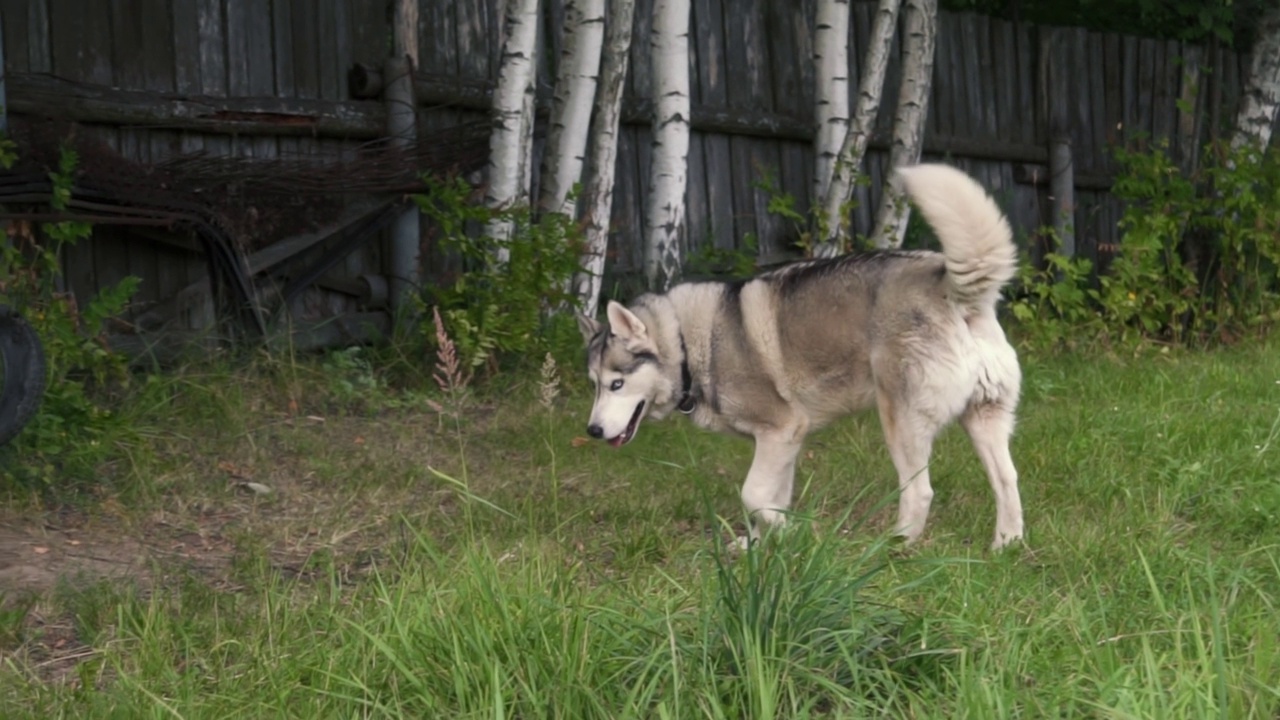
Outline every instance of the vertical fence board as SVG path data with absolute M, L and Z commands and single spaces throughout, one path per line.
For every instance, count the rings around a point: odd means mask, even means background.
M 813 94 L 804 90 L 813 86 L 812 48 L 803 40 L 808 34 L 805 3 L 797 3 L 793 6 L 777 3 L 768 3 L 768 27 L 772 28 L 777 39 L 773 45 L 772 79 L 775 105 L 780 111 L 795 114 L 799 108 L 812 107 Z M 810 199 L 812 164 L 806 164 L 804 147 L 794 142 L 782 142 L 777 146 L 778 160 L 776 179 L 778 191 L 790 193 L 795 199 L 799 208 L 808 207 Z M 790 222 L 778 220 L 781 226 L 776 232 L 790 237 Z M 782 241 L 789 245 L 796 238 L 783 236 Z
M 3 39 L 5 71 L 9 73 L 18 72 L 30 71 L 31 38 L 30 27 L 32 14 L 38 11 L 39 0 L 0 0 L 0 17 L 3 17 Z
M 487 10 L 479 3 L 464 2 L 455 4 L 457 14 L 456 43 L 456 54 L 459 75 L 469 79 L 489 79 L 496 76 L 496 69 L 491 73 L 489 40 L 491 33 L 495 43 L 500 45 L 498 30 L 489 27 Z M 498 28 L 505 22 L 505 18 L 497 17 Z
M 695 38 L 699 59 L 698 87 L 700 102 L 713 107 L 727 107 L 728 98 L 724 24 L 725 0 L 695 0 L 694 5 L 697 33 Z M 709 240 L 718 248 L 729 249 L 738 245 L 734 226 L 734 213 L 733 196 L 725 181 L 731 174 L 731 168 L 728 137 L 720 134 L 707 134 L 702 139 L 702 151 L 707 183 L 706 190 Z
M 1141 131 L 1139 118 L 1140 114 L 1140 102 L 1139 98 L 1140 86 L 1139 78 L 1140 66 L 1139 60 L 1141 52 L 1138 40 L 1125 35 L 1121 40 L 1121 47 L 1123 67 L 1121 86 L 1123 109 L 1123 137 L 1127 139 Z
M 1123 95 L 1125 84 L 1128 80 L 1122 60 L 1123 49 L 1120 36 L 1114 33 L 1107 33 L 1102 40 L 1103 45 L 1100 75 L 1104 88 L 1102 95 L 1093 97 L 1093 102 L 1100 102 L 1103 106 L 1101 119 L 1107 144 L 1113 147 L 1123 143 L 1123 129 L 1125 121 Z M 1103 167 L 1110 168 L 1112 164 L 1108 158 Z
M 651 76 L 652 72 L 651 51 L 651 35 L 654 0 L 636 0 L 634 9 L 633 36 L 631 47 L 627 86 L 629 94 L 633 97 L 651 99 Z M 718 0 L 718 5 L 731 0 Z
M 53 55 L 51 31 L 49 0 L 31 0 L 30 11 L 27 17 L 28 27 L 27 47 L 28 51 L 28 69 L 32 72 L 53 72 Z
M 995 117 L 993 127 L 995 133 L 992 137 L 1003 137 L 1018 141 L 1024 141 L 1023 128 L 1026 124 L 1026 112 L 1018 112 L 1019 106 L 1014 103 L 1018 90 L 1018 67 L 1012 63 L 1002 66 L 997 63 L 997 58 L 1016 58 L 1014 27 L 1009 23 L 997 20 L 992 23 L 989 51 L 985 58 L 984 72 L 988 78 L 992 78 L 997 82 L 993 88 Z
M 1152 73 L 1149 77 L 1149 83 L 1151 90 L 1151 97 L 1150 118 L 1152 130 L 1152 140 L 1157 142 L 1168 138 L 1170 125 L 1164 115 L 1164 109 L 1168 103 L 1169 95 L 1168 88 L 1165 82 L 1169 60 L 1166 46 L 1162 43 L 1151 43 L 1153 50 L 1153 60 Z
M 964 40 L 954 44 L 960 51 L 965 107 L 963 113 L 969 120 L 967 134 L 975 138 L 982 137 L 985 131 L 984 100 L 985 88 L 982 79 L 978 49 L 982 34 L 979 28 L 985 25 L 984 19 L 969 13 L 961 13 L 957 15 L 958 23 L 954 26 Z

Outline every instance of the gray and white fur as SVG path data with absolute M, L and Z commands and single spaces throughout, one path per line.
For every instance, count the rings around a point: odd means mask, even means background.
M 689 282 L 661 294 L 644 294 L 628 306 L 610 301 L 605 323 L 579 316 L 588 351 L 588 370 L 596 390 L 587 433 L 617 446 L 633 440 L 644 418 L 662 419 L 678 408 L 703 428 L 754 438 L 754 459 L 741 490 L 742 501 L 755 522 L 781 523 L 791 503 L 796 462 L 806 435 L 837 418 L 876 406 L 898 476 L 900 494 L 896 533 L 913 542 L 923 534 L 933 494 L 928 467 L 933 440 L 941 428 L 957 419 L 970 437 L 989 478 L 996 502 L 994 549 L 1023 537 L 1023 519 L 1016 471 L 1008 449 L 1022 380 L 1018 361 L 997 320 L 995 309 L 1001 289 L 1016 273 L 1017 255 L 1009 226 L 995 203 L 971 177 L 947 165 L 919 165 L 898 170 L 896 179 L 941 240 L 942 251 L 883 251 L 801 262 L 741 282 Z

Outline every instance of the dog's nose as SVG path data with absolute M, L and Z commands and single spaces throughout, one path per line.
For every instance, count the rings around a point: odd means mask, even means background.
M 603 438 L 604 433 L 603 428 L 599 425 L 592 424 L 587 427 L 587 434 L 594 438 L 599 439 Z

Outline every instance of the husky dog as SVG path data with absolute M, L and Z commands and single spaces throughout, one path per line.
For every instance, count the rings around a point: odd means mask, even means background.
M 1008 449 L 1022 380 L 1018 361 L 997 320 L 995 308 L 1001 289 L 1016 273 L 1017 255 L 1005 217 L 978 183 L 954 167 L 928 164 L 899 169 L 897 179 L 941 240 L 942 251 L 883 251 L 801 262 L 743 281 L 681 283 L 664 294 L 642 294 L 629 307 L 610 301 L 605 324 L 581 315 L 578 323 L 587 342 L 588 371 L 597 391 L 586 432 L 617 447 L 633 440 L 645 417 L 662 419 L 676 409 L 704 428 L 753 437 L 756 453 L 740 493 L 757 538 L 759 522 L 781 523 L 791 501 L 796 460 L 807 434 L 842 416 L 876 405 L 901 489 L 895 533 L 912 542 L 922 535 L 933 495 L 928 472 L 932 443 L 939 430 L 957 418 L 973 442 L 997 501 L 993 549 L 1023 537 L 1023 518 L 1015 468 Z

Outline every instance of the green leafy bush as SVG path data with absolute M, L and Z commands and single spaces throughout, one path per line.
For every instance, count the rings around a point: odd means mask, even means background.
M 47 387 L 37 415 L 6 451 L 15 452 L 21 462 L 4 464 L 0 478 L 30 482 L 47 487 L 60 477 L 89 474 L 108 455 L 107 436 L 120 426 L 105 397 L 107 389 L 128 383 L 126 361 L 105 343 L 104 323 L 122 313 L 138 287 L 138 278 L 128 277 L 80 305 L 69 293 L 58 290 L 62 271 L 59 257 L 63 250 L 89 237 L 92 229 L 89 224 L 70 220 L 42 224 L 39 235 L 29 232 L 14 238 L 5 237 L 0 229 L 0 303 L 17 308 L 36 331 L 44 347 L 47 363 Z M 77 157 L 72 150 L 63 150 L 58 170 L 50 174 L 54 187 L 52 206 L 55 211 L 65 210 L 70 197 Z
M 1107 270 L 1094 281 L 1089 260 L 1048 254 L 1045 269 L 1026 268 L 1022 274 L 1021 293 L 1010 305 L 1030 341 L 1053 344 L 1070 338 L 1128 344 L 1148 341 L 1196 345 L 1233 340 L 1246 333 L 1263 331 L 1280 317 L 1280 153 L 1263 154 L 1252 148 L 1214 144 L 1207 148 L 1199 170 L 1189 174 L 1170 158 L 1162 145 L 1148 152 L 1119 151 L 1116 155 L 1123 168 L 1112 189 L 1127 205 L 1120 223 L 1123 237 Z
M 494 368 L 503 356 L 542 357 L 564 333 L 555 329 L 563 324 L 547 319 L 553 310 L 576 309 L 577 303 L 569 281 L 579 269 L 583 246 L 581 231 L 568 217 L 550 212 L 535 220 L 525 207 L 496 211 L 471 202 L 472 187 L 460 178 L 449 180 L 429 180 L 429 192 L 416 200 L 433 225 L 441 249 L 456 256 L 463 268 L 450 283 L 426 288 L 420 298 L 425 307 L 436 306 L 466 368 Z M 510 255 L 504 264 L 496 261 L 499 244 L 479 229 L 491 221 L 510 221 L 515 229 L 504 244 Z M 434 339 L 435 333 L 430 312 L 422 312 L 421 336 Z

